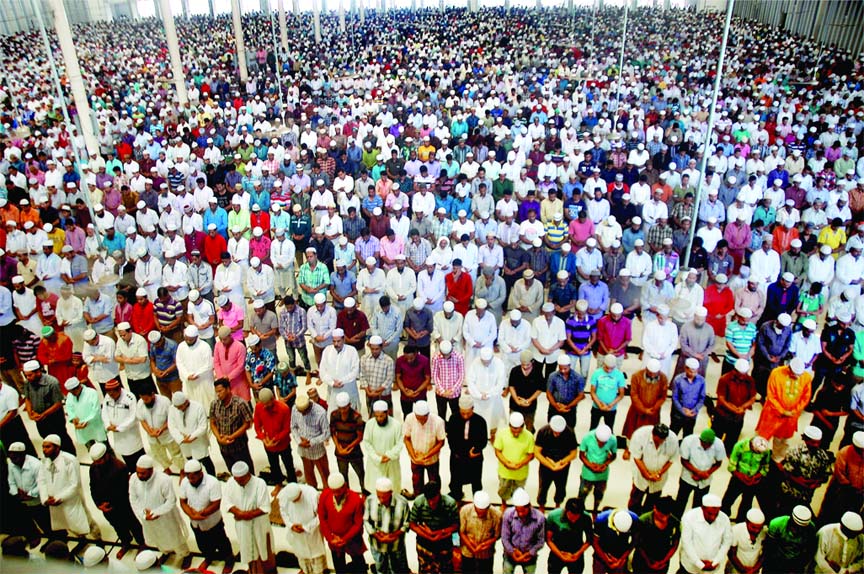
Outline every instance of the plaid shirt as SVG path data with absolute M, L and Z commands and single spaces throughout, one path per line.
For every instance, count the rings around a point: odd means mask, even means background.
M 297 387 L 297 383 L 296 378 L 293 373 L 290 372 L 282 373 L 277 370 L 274 374 L 273 382 L 274 386 L 278 391 L 280 397 L 284 398 L 291 394 Z
M 692 220 L 694 216 L 695 208 L 695 204 L 687 205 L 683 202 L 678 202 L 673 208 L 671 214 L 672 219 L 676 220 L 680 222 L 684 217 L 688 217 Z
M 646 235 L 646 242 L 649 246 L 662 245 L 663 240 L 667 238 L 672 238 L 673 230 L 668 224 L 666 225 L 654 224 L 648 231 Z
M 436 217 L 431 224 L 431 232 L 436 241 L 443 237 L 449 237 L 452 231 L 452 221 L 445 217 L 443 220 Z
M 389 396 L 392 392 L 392 388 L 395 377 L 395 365 L 393 359 L 382 352 L 378 358 L 372 357 L 371 353 L 363 356 L 360 362 L 361 372 L 361 386 L 376 392 L 384 388 L 383 396 Z
M 370 235 L 369 239 L 365 240 L 359 237 L 355 242 L 355 249 L 357 253 L 359 261 L 363 262 L 366 258 L 375 256 L 380 250 L 380 241 L 374 236 Z
M 323 285 L 329 285 L 330 281 L 329 272 L 326 266 L 319 261 L 313 270 L 308 263 L 304 263 L 300 268 L 297 279 L 298 284 L 313 288 Z M 302 290 L 301 295 L 304 302 L 311 305 L 314 301 L 314 295 Z
M 440 416 L 430 413 L 427 418 L 425 424 L 421 424 L 414 413 L 409 413 L 403 424 L 403 436 L 410 440 L 412 446 L 416 454 L 423 455 L 431 451 L 437 442 L 445 440 L 445 425 L 444 421 Z M 433 456 L 430 464 L 438 462 L 440 451 L 439 453 Z
M 463 356 L 454 351 L 447 358 L 439 354 L 433 358 L 432 365 L 431 379 L 437 395 L 450 399 L 457 398 L 461 395 L 465 372 Z
M 431 253 L 432 249 L 431 245 L 427 239 L 421 237 L 420 242 L 415 244 L 412 240 L 407 242 L 405 250 L 406 258 L 412 262 L 416 266 L 422 266 Z
M 257 355 L 252 350 L 247 350 L 245 362 L 245 369 L 250 373 L 253 384 L 259 384 L 269 374 L 274 372 L 276 367 L 276 361 L 273 353 L 263 347 Z
M 236 396 L 232 396 L 227 405 L 221 400 L 214 400 L 211 404 L 209 418 L 214 421 L 220 435 L 229 435 L 238 431 L 245 422 L 251 423 L 253 419 L 253 411 L 249 403 Z M 242 433 L 231 445 L 220 445 L 221 449 L 231 452 L 243 450 L 248 442 L 248 434 Z
M 359 217 L 352 219 L 348 217 L 343 217 L 343 232 L 348 237 L 349 241 L 353 242 L 360 236 L 362 229 L 366 227 L 366 221 Z
M 394 493 L 389 506 L 382 505 L 376 496 L 366 497 L 364 513 L 364 527 L 369 537 L 370 546 L 379 553 L 393 552 L 403 548 L 404 544 L 404 535 L 407 531 L 407 525 L 410 508 L 408 503 L 401 495 Z M 391 543 L 381 543 L 372 536 L 375 532 L 391 533 L 402 530 L 403 536 Z
M 307 328 L 306 312 L 298 305 L 295 305 L 294 312 L 289 312 L 284 309 L 280 312 L 279 321 L 279 332 L 286 346 L 290 348 L 301 348 L 306 346 L 305 335 Z M 294 340 L 288 340 L 286 336 L 290 334 L 295 336 Z

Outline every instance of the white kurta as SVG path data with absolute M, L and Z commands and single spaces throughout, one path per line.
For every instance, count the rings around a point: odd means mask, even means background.
M 387 272 L 386 281 L 386 291 L 391 300 L 391 303 L 399 309 L 403 315 L 411 308 L 412 303 L 417 287 L 416 273 L 406 265 L 401 272 L 398 269 L 394 268 Z
M 144 448 L 139 423 L 136 417 L 136 399 L 130 391 L 122 389 L 121 393 L 116 401 L 107 395 L 104 397 L 101 409 L 102 420 L 106 428 L 114 426 L 116 430 L 108 431 L 113 440 L 114 449 L 122 456 L 134 454 Z
M 648 360 L 654 358 L 660 361 L 661 365 L 661 371 L 669 375 L 671 374 L 672 358 L 672 354 L 677 348 L 679 343 L 678 328 L 671 320 L 667 319 L 665 324 L 661 325 L 658 320 L 646 322 L 643 332 L 642 345 L 644 353 L 643 358 L 643 364 L 647 365 Z
M 426 269 L 417 274 L 417 289 L 416 296 L 422 299 L 426 304 L 426 308 L 434 313 L 442 309 L 444 301 L 446 289 L 444 272 L 436 270 L 431 276 Z
M 349 394 L 352 408 L 360 412 L 360 399 L 357 381 L 359 374 L 359 356 L 356 349 L 352 346 L 343 344 L 342 350 L 337 351 L 333 344 L 324 349 L 319 367 L 320 380 L 328 386 L 329 405 L 328 412 L 333 412 L 336 408 L 335 396 L 340 392 L 345 392 Z M 340 383 L 338 387 L 336 381 Z
M 214 295 L 226 295 L 233 304 L 244 306 L 243 277 L 243 271 L 240 266 L 232 262 L 228 267 L 220 264 L 216 269 L 213 281 L 213 285 Z
M 191 347 L 184 341 L 179 344 L 176 353 L 176 362 L 179 377 L 183 385 L 183 390 L 189 399 L 200 403 L 206 410 L 215 398 L 213 363 L 213 356 L 211 348 L 199 339 Z M 189 377 L 193 375 L 197 376 L 194 380 Z
M 464 317 L 459 313 L 454 311 L 451 316 L 447 319 L 445 312 L 442 310 L 435 313 L 433 317 L 433 330 L 432 337 L 433 341 L 437 346 L 442 341 L 447 340 L 451 342 L 453 346 L 453 350 L 462 353 L 463 347 L 463 329 Z
M 732 533 L 729 519 L 727 515 L 721 512 L 713 522 L 709 523 L 705 520 L 702 508 L 698 507 L 690 510 L 682 517 L 681 524 L 680 559 L 682 568 L 691 574 L 695 574 L 710 571 L 702 569 L 702 560 L 709 560 L 718 567 L 712 572 L 723 572 L 726 563 L 728 551 L 731 545 Z
M 136 263 L 135 272 L 134 274 L 137 285 L 144 288 L 148 294 L 149 301 L 156 301 L 158 288 L 162 285 L 162 275 L 163 267 L 160 261 L 151 256 L 148 261 L 140 260 Z
M 52 526 L 55 530 L 67 530 L 76 535 L 85 535 L 89 533 L 92 520 L 85 505 L 81 486 L 80 473 L 80 464 L 76 457 L 62 450 L 53 461 L 47 458 L 42 460 L 38 476 L 39 497 L 43 503 L 51 497 L 62 502 L 58 505 L 49 507 Z
M 185 300 L 188 296 L 189 291 L 188 284 L 188 268 L 186 264 L 176 260 L 173 266 L 166 264 L 163 269 L 162 276 L 162 284 L 167 288 L 177 288 L 170 293 L 174 299 L 180 301 Z
M 377 311 L 380 298 L 384 295 L 387 284 L 385 272 L 381 268 L 376 268 L 370 274 L 369 269 L 365 268 L 360 270 L 357 276 L 357 290 L 360 300 L 362 310 L 368 315 Z
M 501 321 L 499 329 L 498 342 L 500 353 L 500 357 L 507 368 L 508 374 L 510 369 L 520 364 L 520 356 L 522 351 L 533 348 L 531 336 L 532 332 L 532 326 L 528 321 L 522 320 L 514 327 L 508 315 Z
M 187 527 L 181 516 L 171 478 L 159 471 L 155 471 L 147 481 L 141 481 L 135 473 L 131 476 L 129 484 L 129 498 L 132 509 L 142 526 L 145 540 L 148 545 L 154 546 L 163 552 L 174 552 L 181 557 L 190 553 L 186 541 L 189 534 Z M 145 518 L 147 510 L 157 518 L 151 520 Z
M 240 521 L 235 519 L 235 527 L 240 550 L 241 562 L 248 563 L 257 560 L 265 560 L 269 557 L 268 541 L 272 540 L 272 533 L 269 520 L 269 515 L 271 506 L 269 490 L 264 480 L 253 475 L 245 486 L 241 486 L 232 478 L 227 485 L 224 492 L 225 507 L 229 509 L 235 507 L 242 511 L 250 511 L 259 509 L 265 513 L 252 520 Z
M 401 488 L 401 477 L 400 456 L 403 446 L 403 440 L 402 425 L 392 417 L 388 417 L 387 422 L 383 427 L 373 418 L 366 422 L 362 443 L 366 465 L 366 489 L 372 491 L 375 487 L 375 483 L 379 477 L 387 477 L 392 481 L 394 492 L 399 492 Z M 383 457 L 387 457 L 388 461 L 383 463 Z
M 468 311 L 464 319 L 463 326 L 463 335 L 465 343 L 465 364 L 470 366 L 479 355 L 481 349 L 485 347 L 492 348 L 497 337 L 497 325 L 494 315 L 487 310 L 482 317 L 477 317 L 477 311 L 473 309 Z M 479 346 L 475 346 L 478 342 Z
M 320 531 L 320 525 L 317 512 L 319 493 L 311 486 L 299 484 L 301 494 L 297 501 L 288 500 L 284 489 L 279 493 L 278 498 L 281 514 L 286 526 L 286 535 L 291 552 L 301 559 L 313 559 L 324 555 L 326 551 L 323 537 Z M 303 527 L 304 532 L 294 532 L 291 527 L 297 523 Z
M 505 415 L 505 406 L 502 394 L 507 386 L 509 371 L 501 359 L 493 356 L 489 364 L 485 364 L 479 357 L 471 362 L 466 373 L 466 381 L 469 393 L 475 401 L 475 412 L 484 418 L 490 430 L 495 429 L 504 423 Z
M 182 411 L 172 405 L 168 414 L 168 431 L 175 442 L 179 445 L 182 455 L 187 459 L 192 458 L 199 460 L 209 455 L 210 435 L 207 413 L 201 403 L 190 400 L 186 411 Z M 191 437 L 192 441 L 187 443 L 183 442 L 186 437 Z

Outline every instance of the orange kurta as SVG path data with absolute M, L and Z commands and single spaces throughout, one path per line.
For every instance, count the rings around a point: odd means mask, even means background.
M 42 365 L 46 366 L 49 374 L 57 378 L 62 392 L 66 395 L 65 383 L 68 379 L 75 375 L 75 368 L 71 363 L 73 348 L 71 339 L 66 335 L 62 333 L 56 333 L 53 342 L 47 338 L 43 338 L 40 342 L 37 351 L 37 358 Z
M 789 366 L 774 368 L 769 377 L 765 402 L 756 429 L 756 434 L 767 439 L 775 437 L 787 439 L 792 437 L 797 432 L 799 416 L 809 403 L 811 396 L 811 385 L 813 377 L 811 373 L 807 371 L 796 377 Z M 791 416 L 783 416 L 788 412 Z

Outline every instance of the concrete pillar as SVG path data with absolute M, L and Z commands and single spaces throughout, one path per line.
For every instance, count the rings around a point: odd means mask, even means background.
M 299 0 L 292 0 L 292 6 L 293 14 L 296 16 L 300 14 L 299 4 Z
M 320 8 L 317 0 L 313 0 L 312 4 L 313 6 L 313 23 L 315 42 L 320 44 L 322 40 L 321 34 L 320 15 Z
M 328 9 L 326 0 L 321 0 L 321 5 L 320 12 L 326 14 Z
M 439 0 L 439 10 L 443 12 L 445 9 L 445 7 L 444 0 Z
M 505 10 L 509 11 L 511 7 L 511 1 L 509 0 L 505 0 L 504 2 L 504 6 Z
M 99 149 L 98 141 L 94 132 L 92 116 L 70 27 L 63 0 L 49 0 L 49 4 L 54 14 L 54 23 L 65 66 L 66 77 L 70 87 L 80 123 L 82 133 L 88 152 L 94 152 L 98 153 Z
M 270 11 L 268 0 L 259 0 L 259 9 L 262 14 L 268 14 Z
M 215 15 L 214 0 L 208 0 L 208 6 L 210 18 L 215 18 Z
M 153 0 L 154 10 L 155 17 L 161 20 L 163 19 L 163 16 L 160 3 L 159 0 Z
M 171 64 L 171 71 L 178 99 L 180 104 L 184 105 L 188 100 L 184 74 L 175 24 L 170 4 L 170 0 L 159 0 L 163 16 L 163 21 L 169 52 Z
M 670 10 L 671 8 L 671 0 L 664 0 L 663 5 L 664 10 Z
M 280 30 L 280 40 L 283 50 L 288 50 L 287 19 L 285 8 L 285 0 L 278 0 L 278 15 Z
M 236 55 L 236 60 L 241 80 L 244 84 L 248 79 L 248 71 L 246 59 L 246 52 L 243 34 L 240 5 L 239 0 L 231 0 L 233 27 L 235 37 Z
M 365 0 L 358 0 L 359 8 L 359 21 L 361 25 L 365 24 L 365 17 L 366 13 Z
M 191 14 L 189 2 L 191 1 L 189 0 L 182 0 L 181 5 L 182 5 L 183 15 L 184 18 L 189 18 Z
M 638 6 L 637 5 L 637 0 L 632 0 L 631 7 L 631 9 L 636 10 Z
M 346 30 L 346 18 L 345 13 L 344 0 L 339 0 L 338 5 L 339 23 L 340 31 L 344 33 Z

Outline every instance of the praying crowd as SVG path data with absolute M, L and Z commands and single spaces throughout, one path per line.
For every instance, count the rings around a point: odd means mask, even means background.
M 240 82 L 229 18 L 177 20 L 190 102 L 177 101 L 158 20 L 80 25 L 75 34 L 99 149 L 86 149 L 81 129 L 63 119 L 35 33 L 0 38 L 8 80 L 0 92 L 0 484 L 3 559 L 34 556 L 99 572 L 224 568 L 221 572 L 405 572 L 788 573 L 853 574 L 864 570 L 864 59 L 734 18 L 710 136 L 708 126 L 723 19 L 720 14 L 642 9 L 631 11 L 620 70 L 621 9 L 390 11 L 352 19 L 344 32 L 334 14 L 322 14 L 324 45 L 314 44 L 309 16 L 289 16 L 289 46 L 273 50 L 269 17 L 245 15 L 249 80 Z

